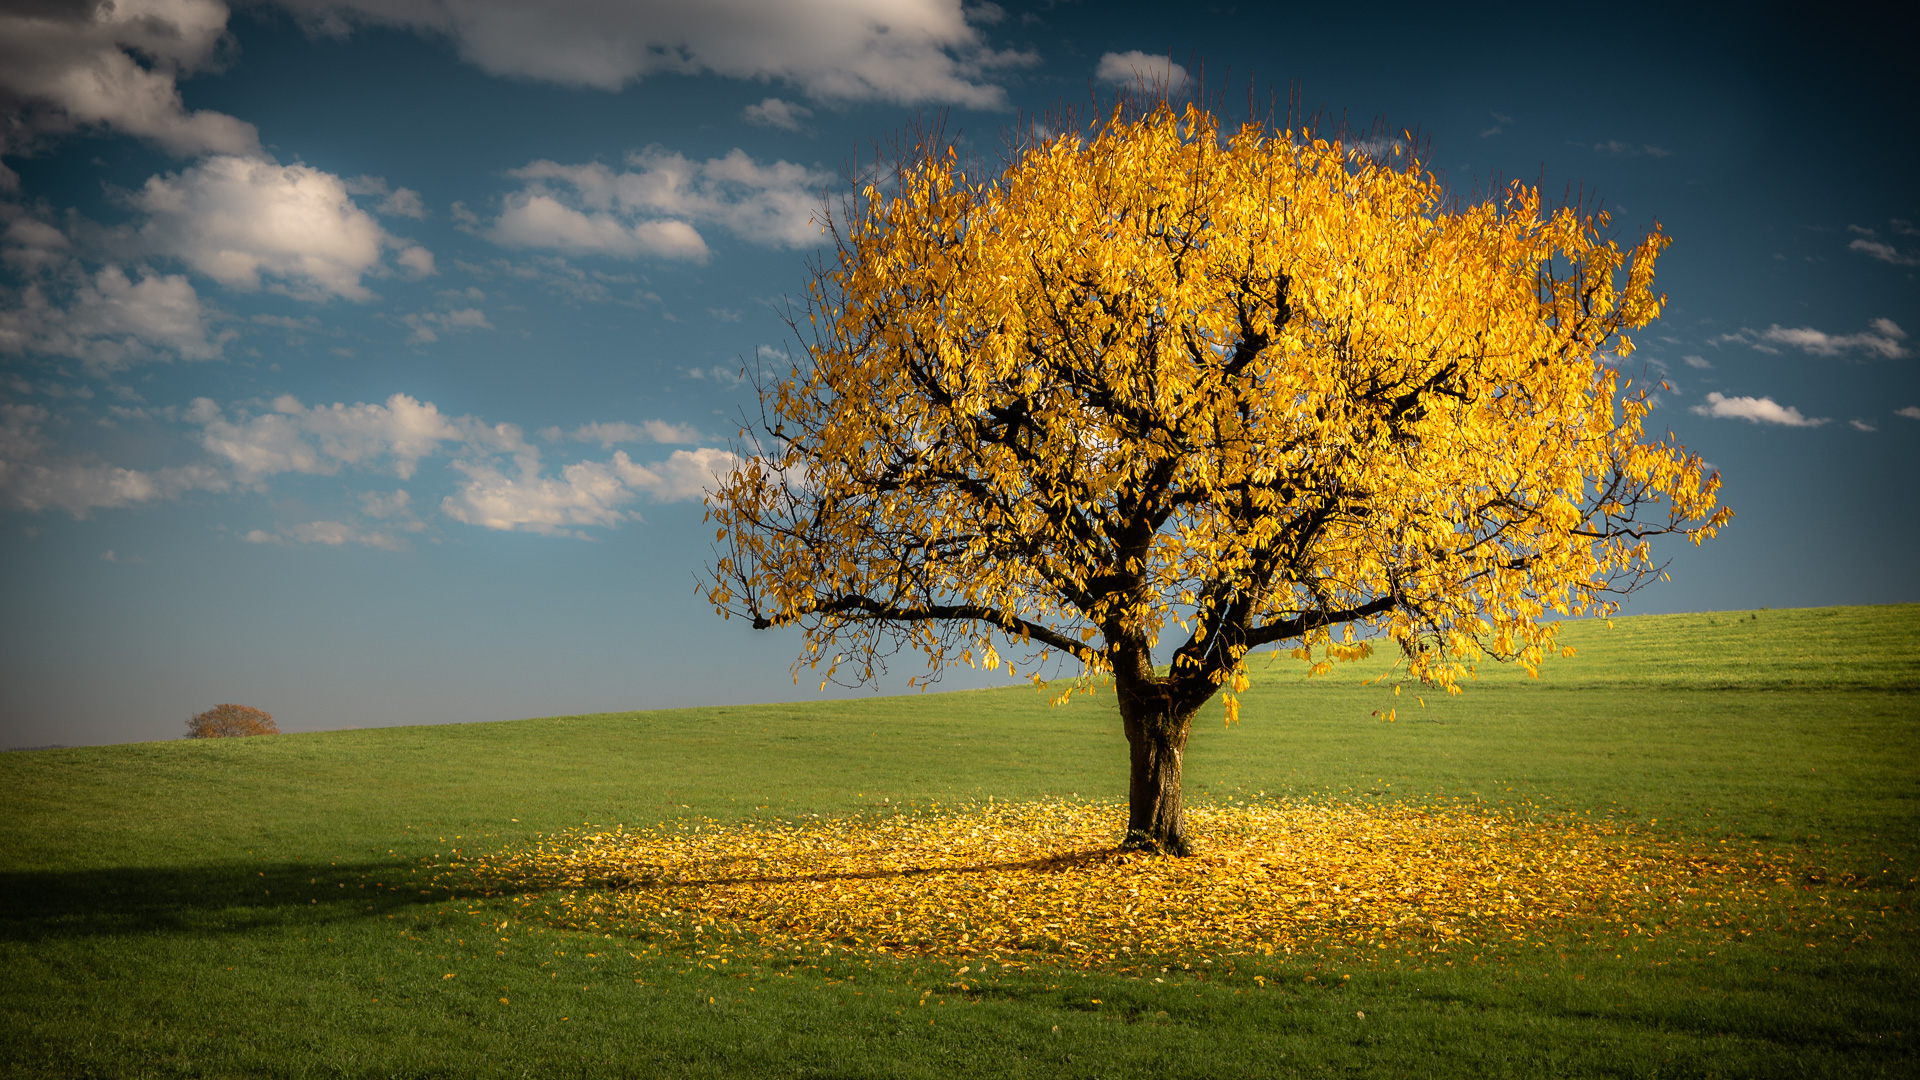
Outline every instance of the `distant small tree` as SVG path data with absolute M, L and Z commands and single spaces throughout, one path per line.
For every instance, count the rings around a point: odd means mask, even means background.
M 242 705 L 228 703 L 218 705 L 189 719 L 187 738 L 213 738 L 236 737 L 280 733 L 271 714 L 262 710 Z

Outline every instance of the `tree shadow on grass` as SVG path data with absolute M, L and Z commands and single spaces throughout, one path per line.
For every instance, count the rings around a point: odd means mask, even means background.
M 28 942 L 48 939 L 175 932 L 212 933 L 244 931 L 268 926 L 328 924 L 484 895 L 469 882 L 431 879 L 432 868 L 408 859 L 319 866 L 292 864 L 226 864 L 169 868 L 113 868 L 74 872 L 0 872 L 0 941 Z

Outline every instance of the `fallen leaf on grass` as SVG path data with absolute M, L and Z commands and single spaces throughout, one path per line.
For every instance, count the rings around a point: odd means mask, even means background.
M 1645 935 L 1732 925 L 1740 902 L 1763 894 L 1783 869 L 1752 850 L 1572 816 L 1538 821 L 1481 806 L 1280 802 L 1193 808 L 1188 817 L 1201 854 L 1187 858 L 1148 857 L 1114 850 L 1111 831 L 1123 808 L 1093 803 L 1055 801 L 966 807 L 883 817 L 724 824 L 706 821 L 636 830 L 572 831 L 548 837 L 530 849 L 477 858 L 470 868 L 490 890 L 540 892 L 549 920 L 574 929 L 679 938 L 739 934 L 785 942 L 860 948 L 896 955 L 1042 954 L 1080 964 L 1136 961 L 1148 955 L 1275 954 L 1310 948 L 1370 948 L 1392 943 L 1523 945 L 1572 920 Z

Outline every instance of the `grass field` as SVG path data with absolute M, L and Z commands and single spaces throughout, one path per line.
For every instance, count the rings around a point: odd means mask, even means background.
M 538 918 L 518 897 L 481 895 L 448 869 L 456 852 L 516 851 L 563 829 L 880 816 L 976 801 L 1113 800 L 1125 791 L 1125 751 L 1109 694 L 1052 709 L 1030 688 L 775 706 L 716 708 L 0 754 L 0 1076 L 216 1077 L 989 1076 L 1913 1076 L 1920 993 L 1920 924 L 1913 912 L 1920 844 L 1920 605 L 1641 617 L 1566 627 L 1577 658 L 1549 663 L 1537 682 L 1509 669 L 1489 671 L 1461 697 L 1426 702 L 1366 684 L 1370 661 L 1309 682 L 1294 661 L 1261 662 L 1237 727 L 1224 729 L 1217 704 L 1202 716 L 1186 761 L 1189 803 L 1219 807 L 1279 800 L 1504 808 L 1530 820 L 1610 822 L 1663 842 L 1732 842 L 1807 871 L 1772 890 L 1776 906 L 1709 948 L 1679 953 L 1675 941 L 1569 923 L 1546 946 L 1512 951 L 1484 941 L 1424 953 L 1159 956 L 1148 962 L 1067 964 L 1040 957 L 890 956 L 699 937 L 693 912 L 679 941 L 569 930 Z

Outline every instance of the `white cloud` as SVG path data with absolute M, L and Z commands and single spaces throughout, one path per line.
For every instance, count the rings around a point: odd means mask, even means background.
M 75 358 L 97 373 L 120 370 L 140 361 L 175 358 L 201 360 L 219 357 L 227 335 L 210 336 L 209 319 L 194 288 L 184 275 L 162 275 L 142 270 L 137 281 L 116 265 L 106 265 L 90 276 L 81 272 L 77 260 L 43 282 L 32 282 L 0 310 L 0 354 L 38 353 Z
M 727 450 L 712 448 L 702 448 L 691 451 L 676 450 L 668 460 L 650 467 L 633 463 L 624 451 L 615 453 L 613 463 L 615 471 L 626 484 L 661 501 L 696 500 L 717 487 L 720 480 L 745 463 L 739 456 Z
M 408 491 L 404 488 L 389 492 L 365 492 L 360 495 L 362 510 L 367 516 L 379 518 L 391 518 L 404 516 L 411 513 L 411 497 Z
M 482 310 L 474 307 L 440 312 L 424 312 L 409 314 L 402 317 L 402 321 L 414 331 L 408 338 L 408 344 L 428 344 L 439 340 L 436 328 L 441 331 L 462 332 L 479 329 L 490 330 L 494 329 Z
M 318 319 L 311 315 L 299 318 L 268 313 L 257 313 L 248 319 L 254 324 L 274 327 L 296 333 L 312 332 L 318 329 L 320 324 Z
M 417 279 L 437 274 L 433 254 L 423 247 L 415 245 L 406 247 L 400 251 L 395 260 L 410 276 Z
M 0 241 L 0 261 L 24 277 L 34 277 L 66 267 L 71 258 L 71 242 L 65 233 L 50 223 L 22 214 L 10 221 Z
M 344 183 L 347 191 L 354 195 L 381 195 L 381 200 L 375 207 L 375 211 L 384 216 L 401 216 L 418 220 L 428 217 L 423 200 L 418 192 L 405 187 L 391 188 L 382 176 L 362 175 L 346 179 Z
M 350 543 L 361 544 L 387 550 L 404 550 L 407 545 L 405 541 L 388 533 L 362 530 L 340 522 L 322 520 L 295 525 L 286 530 L 287 537 L 295 542 L 338 546 Z
M 125 414 L 195 424 L 208 461 L 145 472 L 52 453 L 44 429 L 50 414 L 40 405 L 0 404 L 0 508 L 33 512 L 56 508 L 84 518 L 91 510 L 151 503 L 195 490 L 226 492 L 241 486 L 263 491 L 269 478 L 283 474 L 334 475 L 349 467 L 383 470 L 404 479 L 413 478 L 422 459 L 451 452 L 451 466 L 465 478 L 438 505 L 453 520 L 492 529 L 579 536 L 583 527 L 610 527 L 637 516 L 630 507 L 642 499 L 658 502 L 697 500 L 742 461 L 728 450 L 704 447 L 673 452 L 664 461 L 636 462 L 623 450 L 604 461 L 577 461 L 550 475 L 543 467 L 540 453 L 513 424 L 488 424 L 476 417 L 446 418 L 431 404 L 397 393 L 382 403 L 308 407 L 290 395 L 281 395 L 265 412 L 232 414 L 208 398 L 197 398 L 184 409 L 122 410 Z M 355 524 L 352 514 L 248 533 L 248 542 L 405 547 L 405 534 L 426 531 L 407 488 L 357 493 L 359 516 L 378 524 Z M 571 430 L 550 429 L 543 434 L 611 447 L 617 443 L 695 442 L 699 434 L 689 427 L 656 420 L 639 423 L 591 423 Z
M 202 445 L 242 483 L 258 487 L 269 476 L 285 473 L 334 475 L 344 466 L 384 467 L 403 479 L 411 477 L 422 459 L 452 448 L 454 468 L 467 478 L 441 502 L 442 512 L 457 521 L 493 529 L 576 536 L 580 527 L 610 527 L 632 515 L 624 508 L 643 495 L 657 502 L 699 498 L 718 475 L 737 467 L 739 459 L 728 451 L 709 448 L 675 451 L 665 462 L 638 464 L 621 450 L 608 462 L 582 461 L 562 467 L 557 477 L 545 474 L 540 453 L 513 424 L 487 424 L 475 417 L 445 418 L 433 404 L 396 393 L 384 403 L 307 407 L 289 395 L 274 400 L 271 412 L 230 420 L 212 401 L 196 398 L 186 417 L 203 425 Z M 573 439 L 611 446 L 616 442 L 692 442 L 698 434 L 680 425 L 651 421 L 640 424 L 587 424 L 570 433 Z M 412 515 L 412 495 L 401 488 L 390 494 L 364 493 L 361 508 L 368 517 L 396 520 L 406 532 L 423 528 Z M 351 542 L 376 543 L 367 536 L 386 535 L 349 530 Z M 283 537 L 306 542 L 332 542 L 288 533 Z
M 373 298 L 361 277 L 381 271 L 381 250 L 396 243 L 371 216 L 352 202 L 343 179 L 301 164 L 282 166 L 263 159 L 221 155 L 172 175 L 151 177 L 131 201 L 149 216 L 139 235 L 154 253 L 180 258 L 196 270 L 232 288 L 248 291 L 263 288 L 263 278 L 275 279 L 269 288 L 301 299 L 320 300 L 335 296 L 359 301 Z M 404 254 L 402 263 L 417 273 L 431 272 L 431 256 Z
M 50 416 L 41 406 L 0 403 L 0 507 L 28 512 L 62 510 L 81 520 L 95 509 L 126 507 L 177 495 L 193 489 L 224 490 L 228 484 L 223 475 L 203 466 L 172 467 L 151 471 L 134 470 L 71 457 L 52 457 L 42 426 Z
M 1108 52 L 1101 57 L 1095 69 L 1095 79 L 1099 82 L 1124 88 L 1135 87 L 1152 91 L 1163 91 L 1172 98 L 1187 93 L 1189 82 L 1187 69 L 1166 56 L 1156 56 L 1137 50 L 1122 53 Z
M 696 429 L 688 425 L 671 423 L 655 419 L 636 424 L 624 422 L 595 422 L 583 425 L 568 433 L 557 427 L 543 430 L 541 434 L 551 442 L 566 438 L 580 442 L 597 443 L 604 449 L 609 449 L 618 444 L 646 443 L 685 444 L 697 442 L 700 437 Z
M 21 288 L 0 291 L 0 354 L 36 353 L 78 359 L 95 374 L 120 370 L 140 361 L 176 358 L 194 360 L 218 358 L 231 331 L 215 336 L 210 330 L 211 318 L 187 277 L 136 267 L 133 275 L 113 262 L 88 271 L 68 233 L 16 206 L 0 205 L 0 217 L 11 217 L 0 240 L 0 261 L 19 276 Z
M 1906 406 L 1894 411 L 1896 415 L 1911 419 L 1920 420 L 1920 406 Z
M 0 490 L 9 508 L 33 512 L 51 509 L 64 510 L 77 519 L 83 519 L 92 509 L 123 507 L 154 500 L 161 496 L 163 488 L 152 474 L 106 465 L 68 460 L 54 463 L 29 463 L 0 461 Z
M 1689 366 L 1698 369 L 1709 369 L 1713 366 L 1710 361 L 1698 355 L 1685 355 L 1682 359 Z
M 455 461 L 455 466 L 469 477 L 457 493 L 443 499 L 442 511 L 459 522 L 497 530 L 534 532 L 552 535 L 576 535 L 571 526 L 612 526 L 628 516 L 619 508 L 636 497 L 607 464 L 581 462 L 563 468 L 559 479 L 539 475 L 536 467 L 521 466 L 513 476 L 492 462 Z
M 251 530 L 242 537 L 244 542 L 258 544 L 314 544 L 326 546 L 342 546 L 348 544 L 360 544 L 393 551 L 405 550 L 408 544 L 404 539 L 385 532 L 363 530 L 346 523 L 330 520 L 318 520 L 290 526 L 277 533 L 257 529 Z
M 1920 256 L 1901 253 L 1891 244 L 1870 237 L 1857 237 L 1848 244 L 1849 250 L 1860 252 L 1880 261 L 1899 266 L 1920 266 Z
M 707 368 L 689 368 L 686 373 L 688 378 L 704 381 L 708 380 L 733 386 L 740 386 L 747 380 L 738 368 L 714 365 Z
M 266 477 L 286 472 L 334 476 L 343 465 L 368 466 L 383 464 L 401 479 L 411 478 L 420 460 L 437 452 L 443 443 L 474 438 L 472 424 L 457 425 L 443 416 L 431 402 L 423 403 L 405 394 L 393 394 L 384 405 L 364 403 L 306 407 L 288 394 L 273 401 L 273 412 L 232 421 L 209 399 L 196 399 L 189 415 L 204 424 L 200 443 L 214 457 L 227 463 L 242 483 L 257 485 Z
M 694 224 L 715 224 L 748 241 L 766 246 L 799 248 L 819 243 L 820 229 L 812 222 L 832 175 L 785 161 L 762 165 L 737 148 L 722 157 L 699 163 L 655 145 L 627 155 L 628 170 L 617 173 L 605 164 L 565 165 L 542 159 L 512 173 L 528 184 L 510 197 L 492 232 L 494 240 L 507 246 L 555 249 L 570 253 L 632 257 L 643 255 L 704 261 L 709 250 Z
M 1855 419 L 1849 421 L 1850 426 L 1859 431 L 1869 433 L 1878 431 L 1877 425 L 1863 419 Z
M 343 544 L 353 537 L 353 531 L 343 523 L 331 521 L 315 521 L 291 527 L 288 531 L 289 535 L 300 542 L 325 544 L 336 546 Z
M 1869 330 L 1851 335 L 1831 335 L 1810 327 L 1785 328 L 1775 324 L 1758 337 L 1763 340 L 1798 348 L 1813 355 L 1832 357 L 1858 351 L 1884 359 L 1901 359 L 1911 354 L 1901 343 L 1909 335 L 1890 319 L 1879 318 L 1872 321 Z
M 740 458 L 728 451 L 710 448 L 675 451 L 667 461 L 648 465 L 633 462 L 625 451 L 617 451 L 609 462 L 582 461 L 563 467 L 558 477 L 543 475 L 537 451 L 524 447 L 515 449 L 511 465 L 477 456 L 455 461 L 453 466 L 468 477 L 457 492 L 442 499 L 442 512 L 457 521 L 490 529 L 583 537 L 578 526 L 610 527 L 638 515 L 624 508 L 643 494 L 660 502 L 698 499 L 717 484 L 716 478 L 740 466 Z
M 96 394 L 89 385 L 46 380 L 38 382 L 16 375 L 6 377 L 6 387 L 15 394 L 23 396 L 42 396 L 57 400 L 70 397 L 81 399 L 92 399 Z M 109 406 L 109 411 L 116 414 L 123 412 L 138 412 L 138 410 L 126 410 L 118 406 Z
M 1593 150 L 1602 155 L 1618 157 L 1629 157 L 1648 156 L 1656 158 L 1670 157 L 1672 152 L 1652 144 L 1630 144 L 1617 139 L 1612 139 L 1591 144 Z M 1587 144 L 1570 141 L 1569 145 L 1581 146 Z
M 575 303 L 606 303 L 634 307 L 661 304 L 661 296 L 639 286 L 639 278 L 630 273 L 578 267 L 559 256 L 534 254 L 523 263 L 500 258 L 477 264 L 456 258 L 454 266 L 466 274 L 485 280 L 504 278 L 516 281 L 534 283 L 553 294 Z
M 218 0 L 117 0 L 111 3 L 45 3 L 12 5 L 0 14 L 0 145 L 0 153 L 30 151 L 38 139 L 82 127 L 100 126 L 152 141 L 169 152 L 182 156 L 206 153 L 254 154 L 259 148 L 256 128 L 229 115 L 211 111 L 186 111 L 177 88 L 177 77 L 209 67 L 226 32 L 228 8 Z M 0 166 L 0 187 L 14 187 L 14 174 Z
M 791 131 L 800 131 L 802 120 L 812 115 L 812 110 L 776 97 L 767 97 L 761 102 L 744 107 L 740 116 L 747 122 L 758 126 L 779 128 Z
M 428 215 L 423 200 L 417 191 L 405 187 L 401 187 L 388 194 L 376 208 L 377 213 L 388 216 L 401 216 L 419 220 L 425 219 Z
M 631 258 L 642 255 L 704 261 L 709 251 L 696 229 L 682 221 L 648 221 L 624 222 L 608 212 L 590 213 L 574 209 L 545 191 L 525 190 L 507 198 L 507 207 L 494 224 L 491 238 L 505 246 L 550 248 L 571 253 Z
M 1795 407 L 1779 405 L 1769 397 L 1728 397 L 1717 392 L 1707 394 L 1706 404 L 1693 406 L 1691 411 L 1702 416 L 1743 419 L 1756 424 L 1765 423 L 1796 427 L 1816 427 L 1828 422 L 1826 418 L 1808 419 Z
M 100 561 L 109 563 L 124 564 L 144 564 L 147 560 L 142 556 L 118 556 L 115 550 L 109 549 L 100 555 Z
M 736 78 L 784 81 L 818 100 L 945 104 L 986 109 L 1006 108 L 1005 90 L 984 79 L 989 70 L 1038 62 L 1033 53 L 992 51 L 955 0 L 644 0 L 618 4 L 595 0 L 555 0 L 537 5 L 514 0 L 278 0 L 320 29 L 343 34 L 355 23 L 401 27 L 451 38 L 463 58 L 492 74 L 615 91 L 648 75 L 709 73 Z M 977 24 L 997 21 L 986 8 L 972 13 Z
M 425 531 L 429 526 L 415 514 L 410 493 L 405 489 L 397 489 L 391 492 L 364 492 L 359 495 L 362 514 L 367 517 L 391 522 L 405 532 L 416 533 Z

